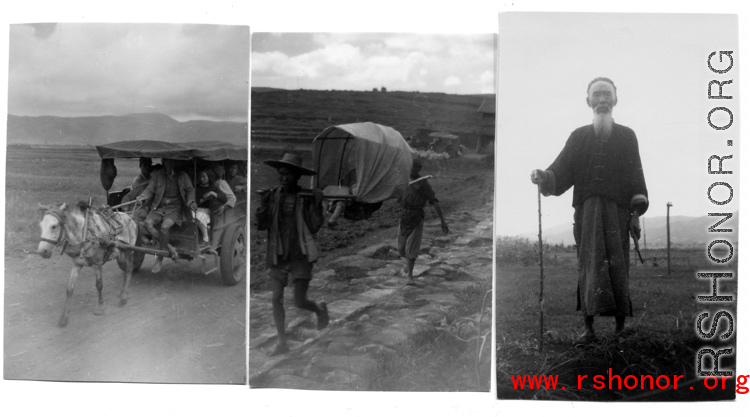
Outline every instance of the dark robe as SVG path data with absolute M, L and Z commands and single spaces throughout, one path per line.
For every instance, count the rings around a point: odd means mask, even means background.
M 593 125 L 582 126 L 572 133 L 561 153 L 547 170 L 548 180 L 543 183 L 542 190 L 543 195 L 561 195 L 573 186 L 573 206 L 575 210 L 575 220 L 574 235 L 578 249 L 578 310 L 582 310 L 588 315 L 632 315 L 628 278 L 629 258 L 629 220 L 635 208 L 642 215 L 648 208 L 648 196 L 635 133 L 627 127 L 615 123 L 608 139 L 599 138 L 595 133 Z

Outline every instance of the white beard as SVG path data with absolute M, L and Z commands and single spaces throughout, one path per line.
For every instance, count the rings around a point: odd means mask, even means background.
M 608 138 L 611 134 L 614 122 L 611 112 L 605 113 L 596 113 L 595 111 L 594 116 L 593 123 L 596 135 L 604 138 Z

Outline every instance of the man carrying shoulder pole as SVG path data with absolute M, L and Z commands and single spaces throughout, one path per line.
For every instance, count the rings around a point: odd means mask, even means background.
M 420 250 L 424 219 L 425 215 L 424 208 L 428 202 L 433 206 L 441 221 L 441 228 L 444 233 L 449 233 L 449 229 L 442 212 L 441 208 L 433 190 L 427 180 L 429 176 L 421 177 L 420 173 L 422 165 L 417 159 L 413 159 L 410 175 L 410 181 L 408 185 L 400 194 L 398 200 L 403 210 L 400 220 L 397 243 L 400 256 L 406 259 L 405 269 L 407 277 L 406 286 L 416 286 L 416 282 L 413 277 L 413 269 Z
M 268 160 L 263 163 L 277 170 L 280 185 L 270 190 L 261 190 L 261 203 L 256 212 L 257 227 L 259 231 L 268 230 L 268 241 L 266 251 L 266 262 L 272 286 L 272 302 L 273 316 L 278 336 L 277 346 L 268 355 L 273 356 L 284 354 L 289 351 L 285 329 L 284 288 L 291 285 L 294 293 L 294 303 L 296 307 L 316 314 L 318 331 L 323 329 L 329 325 L 329 317 L 327 305 L 323 302 L 317 303 L 308 299 L 307 294 L 312 275 L 312 269 L 320 254 L 320 250 L 314 236 L 322 226 L 324 220 L 322 203 L 324 195 L 319 190 L 305 189 L 297 185 L 302 176 L 318 175 L 315 171 L 302 167 L 302 157 L 292 153 L 285 153 L 281 160 Z

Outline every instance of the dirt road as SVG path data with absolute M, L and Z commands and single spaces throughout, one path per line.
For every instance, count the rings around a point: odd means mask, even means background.
M 105 315 L 93 316 L 97 298 L 93 269 L 84 268 L 78 280 L 72 302 L 69 325 L 62 329 L 56 324 L 62 310 L 71 264 L 70 259 L 56 251 L 52 258 L 45 260 L 34 254 L 25 258 L 5 257 L 4 378 L 10 379 L 81 381 L 121 381 L 126 382 L 243 384 L 245 379 L 246 280 L 233 287 L 224 287 L 217 273 L 206 276 L 201 272 L 199 261 L 166 262 L 159 275 L 149 272 L 155 259 L 148 254 L 141 270 L 132 277 L 129 304 L 120 308 L 118 296 L 122 283 L 122 273 L 115 262 L 108 262 L 104 268 Z
M 434 209 L 427 207 L 421 254 L 415 266 L 416 287 L 404 287 L 403 264 L 394 248 L 401 209 L 395 200 L 388 200 L 371 218 L 354 222 L 345 220 L 335 229 L 324 228 L 315 236 L 323 254 L 315 265 L 309 293 L 310 300 L 327 302 L 331 321 L 325 330 L 317 332 L 314 314 L 294 308 L 291 291 L 286 291 L 286 327 L 291 353 L 274 357 L 266 356 L 278 340 L 272 314 L 270 285 L 265 266 L 265 232 L 250 231 L 251 277 L 249 344 L 250 387 L 344 390 L 404 390 L 485 391 L 489 389 L 491 342 L 477 355 L 477 334 L 489 334 L 489 322 L 480 323 L 480 317 L 491 317 L 490 309 L 482 309 L 483 298 L 492 274 L 493 177 L 491 166 L 482 161 L 483 156 L 471 156 L 447 161 L 424 161 L 424 173 L 436 175 L 431 182 L 451 230 L 450 235 L 444 235 Z M 257 189 L 278 182 L 269 169 L 253 164 L 253 186 Z

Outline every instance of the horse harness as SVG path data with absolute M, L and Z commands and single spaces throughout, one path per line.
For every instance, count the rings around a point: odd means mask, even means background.
M 48 242 L 56 246 L 63 245 L 60 254 L 65 253 L 72 257 L 76 257 L 81 256 L 89 260 L 93 259 L 92 250 L 98 246 L 105 246 L 103 259 L 108 259 L 115 246 L 113 242 L 125 226 L 115 217 L 111 209 L 103 208 L 93 210 L 104 220 L 108 227 L 109 231 L 107 240 L 97 238 L 96 234 L 96 230 L 91 230 L 96 226 L 92 226 L 89 221 L 90 212 L 91 208 L 87 208 L 84 215 L 85 219 L 83 234 L 80 244 L 70 244 L 64 232 L 64 227 L 60 227 L 59 234 L 56 240 L 47 239 L 42 237 L 40 241 Z M 65 215 L 63 211 L 58 209 L 47 209 L 44 214 L 49 214 L 56 218 L 61 225 L 65 226 Z
M 45 209 L 44 215 L 48 214 L 56 218 L 61 226 L 59 230 L 59 234 L 57 240 L 53 240 L 42 237 L 40 238 L 40 242 L 41 241 L 53 244 L 56 247 L 63 243 L 63 247 L 61 251 L 61 255 L 65 250 L 68 243 L 67 239 L 64 234 L 64 227 L 61 227 L 65 224 L 64 219 L 64 215 L 62 211 L 58 209 Z

